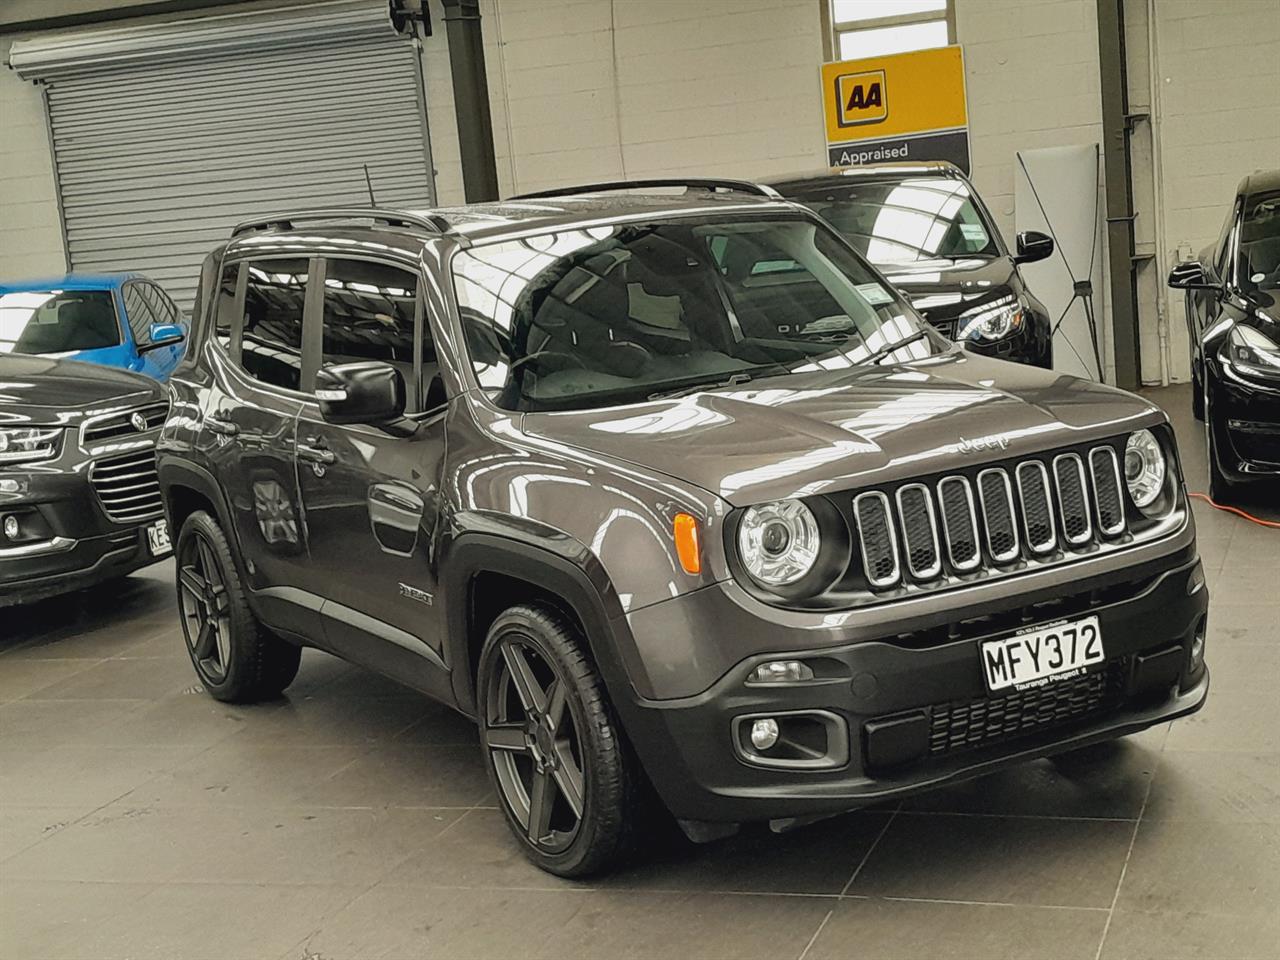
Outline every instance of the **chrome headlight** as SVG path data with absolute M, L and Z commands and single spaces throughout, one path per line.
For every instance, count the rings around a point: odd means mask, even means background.
M 57 455 L 59 443 L 62 432 L 61 428 L 2 428 L 0 432 L 0 465 L 38 462 L 51 459 Z
M 1248 325 L 1238 324 L 1231 330 L 1226 347 L 1227 359 L 1237 370 L 1244 374 L 1267 379 L 1280 379 L 1280 346 L 1256 328 Z
M 978 340 L 993 341 L 1001 339 L 1022 326 L 1023 320 L 1023 307 L 1017 297 L 1010 295 L 989 303 L 964 311 L 959 318 L 957 330 L 957 340 Z
M 820 538 L 818 523 L 811 510 L 799 500 L 787 500 L 753 506 L 747 509 L 740 523 L 737 536 L 740 559 L 750 576 L 762 585 L 772 587 L 789 585 L 803 578 L 813 567 L 819 554 Z
M 1127 440 L 1124 461 L 1125 480 L 1132 500 L 1140 509 L 1148 507 L 1157 499 L 1164 488 L 1167 468 L 1164 452 L 1154 435 L 1148 429 L 1141 429 L 1131 434 Z

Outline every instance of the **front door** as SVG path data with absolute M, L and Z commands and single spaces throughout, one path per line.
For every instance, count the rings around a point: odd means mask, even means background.
M 228 356 L 216 373 L 217 384 L 203 413 L 221 488 L 226 492 L 232 523 L 249 588 L 257 594 L 260 611 L 272 626 L 309 637 L 319 629 L 318 600 L 310 601 L 298 592 L 301 567 L 305 565 L 305 545 L 302 539 L 295 459 L 298 414 L 303 405 L 303 316 L 309 261 L 301 259 L 252 261 L 228 265 L 222 282 L 230 294 L 221 301 L 238 314 L 229 325 Z
M 424 320 L 416 270 L 373 261 L 331 258 L 324 263 L 321 365 L 374 360 L 392 364 L 405 379 L 408 411 L 419 425 L 414 437 L 396 436 L 368 426 L 334 426 L 323 421 L 317 404 L 305 403 L 298 424 L 298 468 L 311 590 L 324 593 L 322 613 L 330 645 L 351 658 L 376 667 L 417 657 L 429 687 L 443 679 L 442 636 L 435 602 L 440 480 L 445 448 L 445 407 L 433 396 L 434 411 L 424 410 L 428 384 L 436 369 L 431 337 Z

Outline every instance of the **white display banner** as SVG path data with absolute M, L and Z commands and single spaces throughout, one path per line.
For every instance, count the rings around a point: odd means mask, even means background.
M 1055 253 L 1044 261 L 1019 267 L 1031 292 L 1045 305 L 1057 330 L 1054 339 L 1054 369 L 1091 379 L 1112 379 L 1106 351 L 1110 341 L 1105 301 L 1102 203 L 1098 147 L 1097 143 L 1017 151 L 1015 167 L 1015 219 L 1017 231 L 1039 230 L 1055 239 Z M 1091 292 L 1091 304 L 1084 297 L 1085 282 Z

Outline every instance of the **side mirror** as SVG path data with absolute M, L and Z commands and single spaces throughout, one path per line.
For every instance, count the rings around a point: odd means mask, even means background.
M 1203 266 L 1198 260 L 1182 261 L 1171 269 L 1168 279 L 1168 286 L 1172 288 L 1186 290 L 1216 289 L 1216 285 L 1209 282 Z
M 1038 231 L 1024 231 L 1018 233 L 1016 239 L 1016 254 L 1013 261 L 1018 264 L 1025 264 L 1041 261 L 1051 256 L 1055 248 L 1054 238 Z
M 180 324 L 156 323 L 150 326 L 148 333 L 149 342 L 145 345 L 145 349 L 153 349 L 173 345 L 186 340 L 186 331 Z
M 329 366 L 317 372 L 315 393 L 324 420 L 337 425 L 364 424 L 379 427 L 393 426 L 403 420 L 406 404 L 406 387 L 401 373 L 391 365 L 376 361 L 368 361 Z

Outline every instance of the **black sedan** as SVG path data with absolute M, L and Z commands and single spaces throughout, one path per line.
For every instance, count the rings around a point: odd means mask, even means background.
M 125 575 L 172 552 L 156 473 L 155 443 L 170 406 L 163 386 L 141 375 L 75 361 L 0 354 L 0 607 L 27 602 Z
M 1052 365 L 1052 323 L 1044 306 L 1027 290 L 1016 265 L 1046 259 L 1054 250 L 1053 238 L 1031 230 L 1017 235 L 1017 253 L 1010 255 L 982 202 L 963 173 L 949 162 L 872 164 L 835 172 L 790 176 L 764 181 L 778 192 L 815 210 L 909 297 L 915 307 L 950 338 L 965 342 L 974 352 L 1048 368 Z
M 1191 348 L 1195 416 L 1205 419 L 1208 447 L 1210 497 L 1219 502 L 1230 502 L 1239 485 L 1262 478 L 1280 478 L 1280 211 L 1280 170 L 1252 174 L 1241 182 L 1219 238 L 1196 259 L 1179 264 L 1170 273 L 1169 286 L 1186 291 L 1186 312 Z

